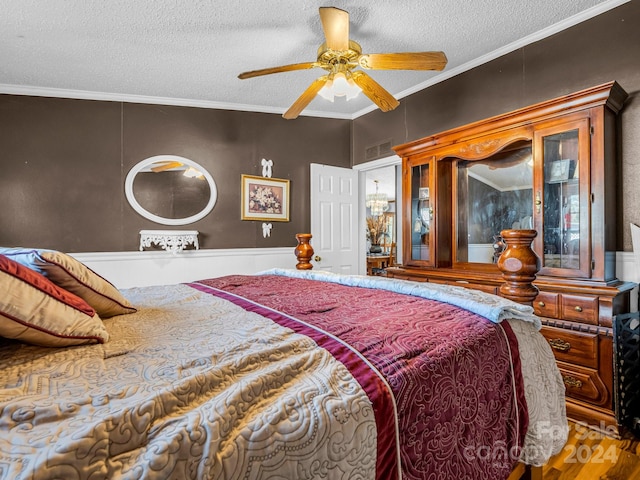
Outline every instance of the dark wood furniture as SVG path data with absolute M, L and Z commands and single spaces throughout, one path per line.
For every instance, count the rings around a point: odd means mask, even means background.
M 308 233 L 297 233 L 296 238 L 298 243 L 294 251 L 294 255 L 295 254 L 298 261 L 296 265 L 296 269 L 301 270 L 309 270 L 313 268 L 313 266 L 310 262 L 313 256 L 314 252 L 313 248 L 310 243 L 311 237 L 312 239 L 312 234 Z
M 496 263 L 504 246 L 500 233 L 503 229 L 535 229 L 538 233 L 532 247 L 542 263 L 535 284 L 539 292 L 533 303 L 535 311 L 543 320 L 543 333 L 551 345 L 566 385 L 568 417 L 617 433 L 615 406 L 612 321 L 615 315 L 629 311 L 632 283 L 619 281 L 615 274 L 615 253 L 617 249 L 616 202 L 618 176 L 616 150 L 617 116 L 628 94 L 616 83 L 611 82 L 394 147 L 403 159 L 403 265 L 386 269 L 389 277 L 460 285 L 498 294 L 503 279 Z
M 375 275 L 389 267 L 390 261 L 390 254 L 367 254 L 367 275 Z
M 532 305 L 539 292 L 533 283 L 540 268 L 540 260 L 531 247 L 532 242 L 538 234 L 535 230 L 525 229 L 503 230 L 500 234 L 505 243 L 505 249 L 498 258 L 497 265 L 505 282 L 499 287 L 498 294 L 521 304 Z

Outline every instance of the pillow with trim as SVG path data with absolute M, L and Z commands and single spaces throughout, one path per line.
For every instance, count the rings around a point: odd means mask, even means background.
M 31 344 L 49 347 L 60 347 L 93 343 L 103 343 L 109 340 L 109 336 L 100 318 L 93 308 L 82 299 L 56 285 L 40 274 L 3 255 L 0 255 L 0 294 L 0 336 L 18 340 Z
M 0 248 L 0 254 L 5 256 L 43 275 L 57 285 L 81 298 L 94 308 L 100 317 L 106 318 L 121 314 L 133 313 L 137 311 L 115 286 L 76 259 L 67 254 L 54 250 L 29 248 Z

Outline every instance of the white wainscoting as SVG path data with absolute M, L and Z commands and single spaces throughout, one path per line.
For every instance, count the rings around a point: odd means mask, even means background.
M 618 278 L 625 281 L 635 282 L 636 283 L 640 282 L 640 264 L 639 259 L 636 259 L 633 252 L 616 252 L 616 273 Z
M 165 251 L 75 253 L 70 254 L 119 288 L 180 283 L 233 274 L 252 274 L 272 268 L 295 268 L 297 261 L 294 252 L 295 246 L 272 248 L 218 249 L 187 250 L 175 255 Z
M 636 283 L 640 282 L 640 259 L 637 259 L 633 252 L 616 252 L 616 273 L 618 278 L 622 280 Z M 638 285 L 636 285 L 631 294 L 631 311 L 638 311 Z
M 179 283 L 233 274 L 252 274 L 272 268 L 295 268 L 297 261 L 294 254 L 295 245 L 290 247 L 233 249 L 187 250 L 175 255 L 165 251 L 78 253 L 72 255 L 111 282 L 118 288 Z M 616 271 L 619 279 L 636 283 L 640 282 L 640 266 L 632 252 L 616 252 Z M 631 311 L 638 310 L 638 290 L 637 285 L 631 296 Z

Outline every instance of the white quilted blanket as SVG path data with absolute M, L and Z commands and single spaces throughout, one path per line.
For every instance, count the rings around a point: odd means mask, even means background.
M 50 350 L 11 342 L 0 347 L 0 478 L 7 479 L 108 479 L 212 479 L 375 478 L 376 430 L 372 408 L 367 396 L 344 366 L 310 340 L 214 296 L 181 285 L 126 290 L 126 296 L 140 312 L 104 320 L 112 340 L 106 344 Z

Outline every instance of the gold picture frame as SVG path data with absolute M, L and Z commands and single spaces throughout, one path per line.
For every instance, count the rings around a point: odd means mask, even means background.
M 290 181 L 286 179 L 271 178 L 248 175 L 242 175 L 242 207 L 241 220 L 274 221 L 288 222 L 289 218 L 290 202 L 289 203 L 290 191 Z

